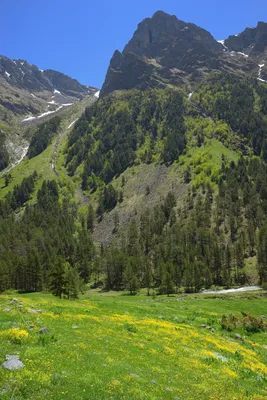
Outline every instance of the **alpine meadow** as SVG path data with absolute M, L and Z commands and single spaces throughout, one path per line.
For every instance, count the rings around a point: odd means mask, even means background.
M 111 58 L 102 88 L 85 85 L 62 73 L 51 69 L 42 70 L 27 61 L 0 56 L 0 396 L 4 400 L 90 400 L 196 400 L 263 400 L 267 397 L 267 23 L 263 22 L 218 42 L 207 30 L 158 10 L 152 17 L 142 20 L 123 51 L 116 50 Z

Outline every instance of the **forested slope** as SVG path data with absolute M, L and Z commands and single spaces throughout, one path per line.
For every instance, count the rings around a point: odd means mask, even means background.
M 23 290 L 51 289 L 59 296 L 72 281 L 74 297 L 81 279 L 111 289 L 128 289 L 132 294 L 142 287 L 162 293 L 170 293 L 177 290 L 196 291 L 212 285 L 225 286 L 266 282 L 267 209 L 266 138 L 266 90 L 264 85 L 253 80 L 246 80 L 216 74 L 200 84 L 191 97 L 183 91 L 167 91 L 159 90 L 122 92 L 103 98 L 87 109 L 82 117 L 75 123 L 66 143 L 65 152 L 65 167 L 73 186 L 82 188 L 86 200 L 77 208 L 73 191 L 64 190 L 65 183 L 58 175 L 55 182 L 44 182 L 38 193 L 37 204 L 25 207 L 33 189 L 24 186 L 16 188 L 1 204 L 1 289 L 12 287 Z M 141 187 L 142 196 L 136 197 L 134 204 L 129 189 L 134 190 L 141 175 L 143 181 Z M 158 181 L 154 178 L 164 166 L 165 172 Z M 108 240 L 103 240 L 104 231 L 109 231 Z M 93 244 L 94 238 L 98 240 L 99 246 Z M 19 213 L 15 219 L 14 211 Z

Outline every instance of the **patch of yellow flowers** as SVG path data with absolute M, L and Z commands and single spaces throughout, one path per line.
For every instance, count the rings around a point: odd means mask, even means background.
M 0 332 L 0 336 L 5 338 L 9 340 L 14 343 L 19 344 L 27 340 L 29 336 L 29 333 L 25 330 L 17 328 L 12 328 L 5 331 Z

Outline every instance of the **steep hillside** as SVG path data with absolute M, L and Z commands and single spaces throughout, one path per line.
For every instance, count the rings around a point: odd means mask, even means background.
M 28 141 L 31 135 L 31 130 L 27 129 L 29 124 L 38 124 L 48 119 L 53 116 L 65 107 L 69 107 L 73 104 L 88 96 L 92 97 L 97 93 L 97 89 L 88 86 L 82 85 L 76 80 L 56 71 L 48 70 L 43 71 L 24 60 L 12 60 L 0 55 L 0 124 L 1 138 L 0 150 L 5 156 L 5 162 L 1 163 L 0 170 L 8 166 L 8 164 L 14 164 L 24 157 L 27 151 Z

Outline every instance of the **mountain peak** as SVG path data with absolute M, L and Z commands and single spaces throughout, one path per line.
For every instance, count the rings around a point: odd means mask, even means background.
M 158 11 L 150 18 L 146 18 L 140 22 L 133 36 L 124 49 L 122 53 L 115 53 L 112 58 L 101 93 L 106 94 L 114 90 L 137 88 L 165 87 L 164 82 L 168 81 L 175 85 L 180 85 L 182 81 L 181 75 L 177 76 L 176 71 L 185 71 L 191 73 L 196 64 L 200 71 L 205 69 L 207 64 L 214 54 L 223 51 L 223 46 L 215 40 L 210 33 L 194 24 L 179 20 L 176 16 L 168 14 L 162 11 Z M 163 74 L 166 75 L 160 81 L 159 76 Z M 135 64 L 135 68 L 132 68 L 131 63 Z M 130 77 L 129 70 L 133 71 Z
M 172 15 L 169 14 L 161 10 L 157 10 L 159 11 L 156 11 L 150 19 L 151 19 L 159 17 L 168 18 L 175 17 L 177 20 L 176 16 Z

